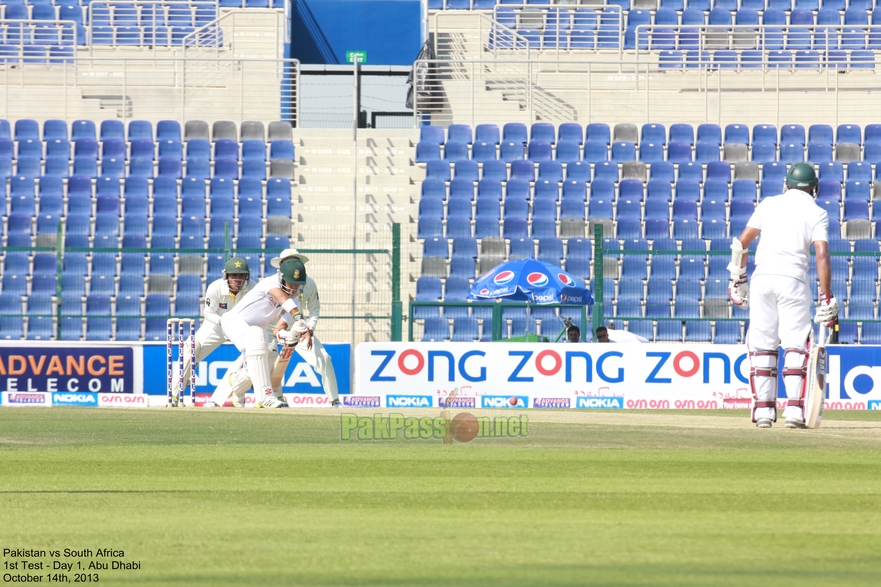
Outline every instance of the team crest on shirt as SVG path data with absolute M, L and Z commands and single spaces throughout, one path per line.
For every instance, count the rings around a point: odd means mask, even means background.
M 228 304 L 226 303 L 219 303 L 219 309 L 224 309 L 224 310 L 228 309 Z

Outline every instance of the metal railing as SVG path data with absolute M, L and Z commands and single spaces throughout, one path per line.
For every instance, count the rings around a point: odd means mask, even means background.
M 852 69 L 842 76 L 837 68 L 799 69 L 776 68 L 765 54 L 755 69 L 716 69 L 708 67 L 670 69 L 656 62 L 621 61 L 612 59 L 541 61 L 520 60 L 506 62 L 506 67 L 515 68 L 528 75 L 529 82 L 520 86 L 526 97 L 519 100 L 511 99 L 504 88 L 506 78 L 494 72 L 495 60 L 419 60 L 414 65 L 423 79 L 414 99 L 414 118 L 416 125 L 428 120 L 432 124 L 502 122 L 512 121 L 593 122 L 718 123 L 789 122 L 797 110 L 800 122 L 868 124 L 881 118 L 881 101 L 875 100 L 876 86 L 873 78 Z M 541 110 L 535 97 L 539 93 L 558 104 L 558 108 Z
M 586 332 L 589 316 L 589 307 L 582 305 L 552 304 L 542 304 L 540 308 L 560 308 L 560 316 L 550 320 L 538 320 L 538 330 L 534 331 L 528 327 L 522 332 L 515 329 L 512 319 L 505 317 L 506 310 L 524 309 L 527 315 L 538 305 L 523 302 L 493 301 L 455 302 L 412 301 L 409 308 L 408 325 L 408 341 L 414 341 L 414 328 L 416 324 L 415 312 L 419 309 L 459 308 L 477 310 L 485 310 L 489 316 L 484 318 L 477 318 L 479 333 L 478 339 L 484 341 L 499 341 L 509 339 L 525 340 L 529 337 L 535 336 L 537 341 L 557 342 L 565 339 L 566 326 L 562 318 L 566 317 L 578 326 L 581 332 Z
M 35 54 L 29 55 L 25 49 L 37 49 L 41 47 L 75 47 L 79 42 L 77 22 L 67 20 L 29 20 L 1 19 L 0 24 L 0 37 L 3 41 L 0 57 L 9 60 L 17 55 L 34 58 Z M 15 50 L 16 54 L 11 53 L 11 49 Z
M 140 0 L 132 2 L 109 1 L 105 2 L 96 1 L 89 5 L 87 36 L 90 54 L 94 45 L 113 47 L 149 47 L 153 52 L 166 48 L 182 45 L 183 38 L 195 28 L 199 29 L 208 22 L 216 19 L 218 10 L 215 2 L 202 2 L 196 3 L 173 1 Z M 194 8 L 196 7 L 207 9 L 200 14 Z
M 59 64 L 24 65 L 14 68 L 4 67 L 0 58 L 0 117 L 8 119 L 29 118 L 44 120 L 53 118 L 98 120 L 116 118 L 123 120 L 144 119 L 155 123 L 162 119 L 185 120 L 258 120 L 266 123 L 277 120 L 288 121 L 296 125 L 299 111 L 299 60 L 249 58 L 141 57 L 72 57 Z
M 852 25 L 638 25 L 632 32 L 637 63 L 650 55 L 652 63 L 658 60 L 658 51 L 754 50 L 773 51 L 845 51 L 881 48 L 881 25 L 856 26 Z M 786 68 L 794 66 L 772 61 L 768 64 L 772 68 Z M 724 62 L 713 63 L 717 67 L 728 67 Z M 833 62 L 840 65 L 840 59 L 836 57 Z

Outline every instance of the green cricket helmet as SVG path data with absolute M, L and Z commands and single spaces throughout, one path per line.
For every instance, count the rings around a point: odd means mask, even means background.
M 812 165 L 808 163 L 797 163 L 792 165 L 787 174 L 785 183 L 788 187 L 795 188 L 812 188 L 818 185 L 818 179 L 816 174 Z
M 287 287 L 287 284 L 298 285 L 302 285 L 306 283 L 306 274 L 305 267 L 302 261 L 294 257 L 285 259 L 280 265 L 279 270 L 279 280 L 282 290 L 291 295 L 298 290 Z
M 224 270 L 224 275 L 231 293 L 238 293 L 250 276 L 250 270 L 246 260 L 239 257 L 232 257 L 225 263 Z

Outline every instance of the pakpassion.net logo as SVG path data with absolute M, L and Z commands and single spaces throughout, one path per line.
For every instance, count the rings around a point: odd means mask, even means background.
M 341 441 L 398 440 L 441 440 L 446 444 L 470 442 L 476 438 L 512 438 L 528 436 L 528 416 L 524 414 L 515 416 L 477 417 L 467 412 L 458 413 L 450 419 L 449 412 L 444 411 L 440 416 L 432 417 L 405 416 L 399 413 L 381 414 L 377 413 L 372 416 L 360 416 L 356 414 L 344 413 L 340 415 Z

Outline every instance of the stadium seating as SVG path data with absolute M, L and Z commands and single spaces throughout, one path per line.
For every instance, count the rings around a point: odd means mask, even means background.
M 821 178 L 819 204 L 830 213 L 830 250 L 868 245 L 877 253 L 877 241 L 872 238 L 872 224 L 881 211 L 872 198 L 875 191 L 872 163 L 860 159 L 860 145 L 881 143 L 881 126 L 830 125 L 699 125 L 620 125 L 562 123 L 554 129 L 545 124 L 529 128 L 508 125 L 506 137 L 514 144 L 527 146 L 538 136 L 544 144 L 583 146 L 584 159 L 537 161 L 519 158 L 509 163 L 513 180 L 504 169 L 487 182 L 479 182 L 476 203 L 461 210 L 440 198 L 446 197 L 446 182 L 432 179 L 423 183 L 423 206 L 432 193 L 440 193 L 435 220 L 453 215 L 475 225 L 467 234 L 470 254 L 459 279 L 473 280 L 476 256 L 480 273 L 502 261 L 532 255 L 560 266 L 588 284 L 593 274 L 590 245 L 579 250 L 580 238 L 567 238 L 563 233 L 563 219 L 581 223 L 580 235 L 600 221 L 606 226 L 607 247 L 635 244 L 634 248 L 728 251 L 731 236 L 741 232 L 760 198 L 781 193 L 788 163 L 806 160 L 806 155 L 827 153 L 827 157 L 810 158 Z M 655 341 L 715 342 L 742 343 L 744 327 L 736 322 L 696 320 L 700 318 L 746 318 L 741 310 L 732 311 L 727 298 L 727 261 L 722 255 L 690 254 L 677 257 L 667 255 L 604 257 L 606 315 L 619 317 L 632 329 Z M 833 259 L 834 290 L 841 291 L 848 319 L 874 320 L 877 315 L 878 257 L 845 259 Z M 740 144 L 748 156 L 742 161 L 694 160 L 690 150 L 703 143 L 710 149 Z M 443 339 L 472 340 L 477 336 L 472 326 L 463 322 L 457 332 L 455 321 L 442 326 Z M 485 219 L 493 237 L 503 243 L 500 254 L 489 255 L 473 242 L 491 234 L 478 228 Z M 832 158 L 834 145 L 857 145 L 857 160 L 843 162 Z M 518 314 L 511 323 L 515 335 L 535 327 Z M 440 249 L 431 256 L 446 254 L 448 241 L 440 232 L 438 238 L 424 241 Z M 855 285 L 856 271 L 872 278 Z M 860 328 L 853 328 L 853 341 L 859 341 Z M 444 299 L 442 286 L 432 299 Z M 664 319 L 629 321 L 629 317 Z M 420 213 L 419 223 L 430 221 Z
M 223 249 L 224 226 L 229 226 L 231 248 L 288 248 L 292 211 L 291 180 L 280 177 L 239 177 L 238 166 L 251 159 L 265 170 L 277 155 L 290 162 L 295 150 L 291 139 L 266 141 L 254 139 L 181 142 L 180 124 L 175 121 L 160 121 L 155 128 L 147 121 L 132 121 L 126 126 L 119 121 L 76 121 L 69 127 L 64 121 L 50 120 L 40 126 L 35 120 L 21 119 L 10 125 L 0 120 L 0 152 L 5 146 L 13 162 L 32 157 L 37 164 L 30 174 L 14 175 L 8 183 L 0 244 L 7 246 L 55 246 L 60 222 L 66 247 L 98 247 L 136 249 L 116 257 L 116 253 L 65 251 L 61 271 L 62 298 L 55 300 L 55 253 L 4 253 L 1 296 L 20 299 L 28 293 L 27 318 L 3 316 L 3 336 L 43 340 L 60 335 L 62 340 L 123 340 L 158 339 L 164 337 L 164 319 L 171 314 L 172 302 L 178 315 L 199 315 L 199 297 L 220 272 L 205 273 L 200 256 L 170 253 L 144 254 L 145 249 L 205 248 L 208 222 L 219 238 L 206 244 Z M 198 179 L 158 173 L 165 157 L 180 160 L 188 143 L 199 157 L 203 147 L 209 175 Z M 51 172 L 49 161 L 57 157 L 59 169 L 72 164 L 75 171 L 81 158 L 89 159 L 102 174 L 83 175 Z M 229 161 L 232 172 L 210 165 L 212 159 Z M 259 125 L 258 134 L 263 137 L 262 123 L 246 122 L 241 125 L 242 132 Z M 273 234 L 281 219 L 288 223 L 279 236 Z M 259 278 L 263 265 L 258 260 L 251 273 Z M 143 310 L 155 317 L 142 322 Z M 174 299 L 177 292 L 186 293 L 179 301 Z M 55 319 L 55 308 L 60 310 L 60 322 Z M 83 314 L 82 299 L 88 299 Z

